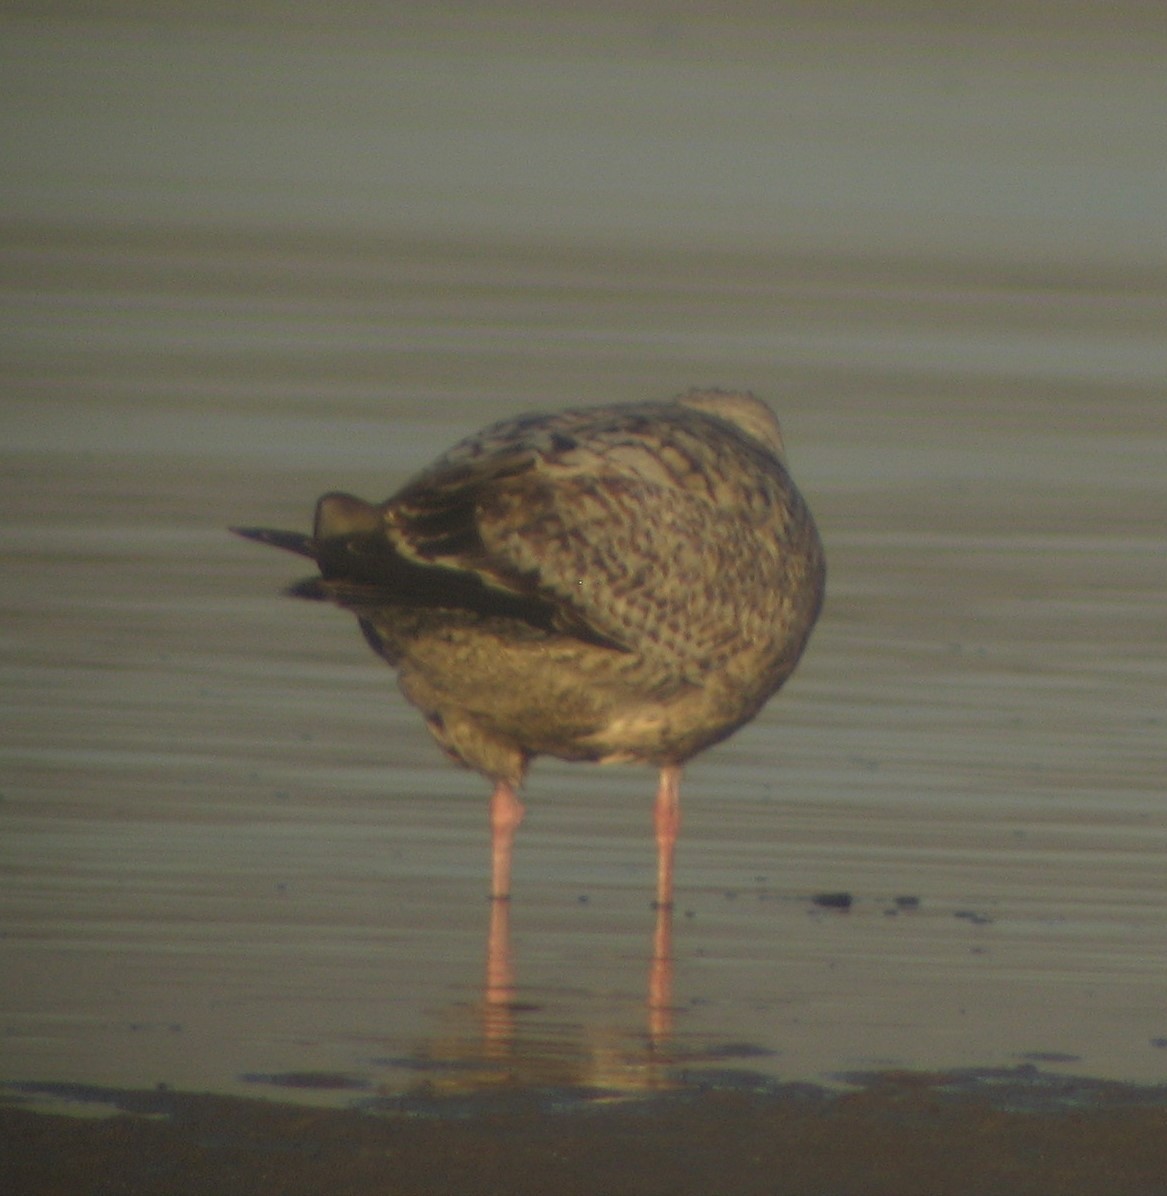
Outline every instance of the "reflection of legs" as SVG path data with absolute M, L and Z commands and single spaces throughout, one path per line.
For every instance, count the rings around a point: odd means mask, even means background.
M 680 825 L 679 788 L 682 769 L 680 765 L 671 764 L 662 767 L 654 814 L 658 861 L 657 895 L 656 900 L 657 907 L 670 908 L 673 903 L 673 867 L 676 842 Z
M 515 980 L 510 935 L 510 903 L 502 900 L 491 901 L 489 935 L 488 933 L 483 1015 L 483 1036 L 488 1055 L 497 1056 L 511 1044 L 514 1032 Z
M 507 781 L 499 780 L 491 797 L 490 816 L 492 836 L 492 876 L 491 897 L 495 900 L 502 900 L 510 897 L 512 851 L 515 832 L 522 820 L 524 809 L 515 791 Z
M 654 930 L 652 956 L 650 963 L 648 994 L 648 1026 L 650 1043 L 654 1046 L 663 1046 L 671 1036 L 673 1023 L 673 1004 L 672 908 L 658 904 Z

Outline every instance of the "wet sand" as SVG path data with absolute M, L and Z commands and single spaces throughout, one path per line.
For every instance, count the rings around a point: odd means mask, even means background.
M 929 69 L 891 70 L 929 47 L 897 25 L 871 40 L 811 21 L 798 45 L 823 71 L 770 75 L 767 46 L 732 29 L 695 43 L 687 23 L 579 43 L 552 29 L 521 72 L 466 72 L 472 30 L 364 40 L 209 27 L 13 23 L 4 45 L 23 50 L 9 85 L 31 119 L 0 240 L 5 311 L 0 444 L 1 861 L 0 1122 L 15 1191 L 79 1190 L 66 1169 L 90 1161 L 150 1192 L 189 1173 L 192 1190 L 304 1191 L 387 1190 L 407 1192 L 444 1190 L 434 1148 L 472 1177 L 453 1190 L 584 1190 L 597 1157 L 630 1169 L 608 1191 L 741 1191 L 1142 1191 L 1163 1168 L 1161 1085 L 1167 1077 L 1167 928 L 1163 596 L 1167 589 L 1167 264 L 1155 252 L 1139 129 L 1156 129 L 1162 72 L 1143 73 L 1152 41 L 1081 16 L 1077 35 L 934 29 Z M 651 773 L 539 763 L 532 774 L 506 923 L 486 900 L 486 785 L 448 766 L 345 617 L 278 597 L 297 564 L 228 537 L 231 523 L 307 527 L 316 494 L 337 486 L 378 500 L 455 438 L 515 411 L 666 395 L 695 384 L 751 387 L 773 402 L 828 549 L 829 603 L 800 671 L 757 722 L 687 770 L 674 918 L 652 912 Z M 775 134 L 808 193 L 836 196 L 821 212 L 756 174 L 725 174 L 723 210 L 670 153 L 567 207 L 557 156 L 537 157 L 521 194 L 460 178 L 440 208 L 450 148 L 533 121 L 532 94 L 554 98 L 546 127 L 576 141 L 570 184 L 681 110 L 706 148 L 725 131 L 744 160 Z M 297 209 L 334 181 L 315 126 L 282 89 L 304 64 L 389 113 L 400 97 L 374 88 L 385 61 L 435 105 L 408 108 L 410 185 L 356 177 L 338 208 Z M 731 52 L 748 58 L 744 92 L 791 117 L 763 129 L 712 102 Z M 595 108 L 612 73 L 648 87 L 629 137 Z M 293 188 L 256 152 L 203 156 L 237 128 L 243 142 L 317 148 L 282 160 Z M 989 120 L 955 153 L 966 115 L 1008 95 L 1018 124 Z M 989 180 L 972 221 L 951 192 L 964 169 Z M 104 175 L 88 150 L 136 128 Z M 284 82 L 260 98 L 245 88 L 261 60 Z M 61 92 L 41 93 L 32 65 L 61 64 Z M 162 1116 L 62 1119 L 104 1105 Z M 907 185 L 858 186 L 875 160 Z M 524 222 L 531 207 L 564 215 L 561 228 Z M 1049 173 L 1020 169 L 1036 143 Z M 71 103 L 82 84 L 108 102 Z M 144 109 L 168 136 L 144 137 Z
M 1167 1168 L 1167 1087 L 1152 1091 L 1047 1077 L 1025 1068 L 1009 1073 L 875 1076 L 841 1096 L 798 1084 L 759 1091 L 727 1084 L 652 1101 L 582 1104 L 569 1092 L 521 1091 L 474 1102 L 383 1101 L 363 1112 L 323 1110 L 211 1096 L 79 1090 L 56 1093 L 76 1100 L 107 1103 L 111 1116 L 81 1121 L 0 1107 L 0 1183 L 23 1196 L 113 1191 L 162 1196 L 214 1192 L 223 1196 L 294 1196 L 328 1192 L 340 1196 L 498 1193 L 633 1196 L 692 1196 L 713 1192 L 774 1196 L 958 1196 L 973 1192 L 998 1196 L 1146 1196 L 1161 1191 Z

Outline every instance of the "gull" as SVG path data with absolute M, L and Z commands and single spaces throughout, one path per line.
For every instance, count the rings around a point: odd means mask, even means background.
M 354 614 L 370 647 L 398 672 L 400 688 L 449 757 L 489 778 L 493 899 L 509 898 L 514 836 L 525 812 L 518 793 L 532 758 L 543 754 L 571 761 L 646 763 L 661 770 L 654 811 L 658 908 L 671 908 L 682 768 L 687 761 L 753 719 L 794 670 L 822 609 L 826 562 L 815 522 L 788 472 L 780 427 L 770 408 L 750 393 L 694 389 L 673 399 L 578 408 L 505 420 L 459 442 L 379 505 L 336 491 L 318 499 L 312 535 L 254 527 L 231 528 L 241 536 L 309 557 L 319 572 L 286 591 L 296 597 L 329 601 Z

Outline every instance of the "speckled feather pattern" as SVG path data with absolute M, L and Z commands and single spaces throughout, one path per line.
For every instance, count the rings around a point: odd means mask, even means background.
M 435 737 L 456 759 L 491 776 L 518 784 L 531 756 L 542 753 L 573 759 L 681 762 L 751 719 L 794 669 L 822 604 L 825 567 L 816 527 L 784 464 L 777 422 L 767 407 L 749 395 L 704 391 L 669 401 L 580 409 L 504 421 L 456 445 L 377 508 L 342 494 L 320 500 L 315 536 L 298 549 L 317 558 L 323 576 L 298 592 L 331 599 L 357 613 L 370 644 L 398 669 L 404 694 L 421 708 Z

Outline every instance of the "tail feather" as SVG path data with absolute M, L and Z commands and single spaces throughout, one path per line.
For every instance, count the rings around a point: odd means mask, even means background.
M 313 537 L 297 532 L 274 529 L 249 527 L 233 527 L 228 529 L 233 533 L 247 539 L 255 541 L 286 550 L 313 560 L 317 559 L 317 545 Z
M 385 533 L 382 510 L 343 492 L 331 492 L 319 500 L 313 535 L 267 528 L 234 527 L 229 530 L 244 538 L 289 551 L 314 561 L 321 574 L 298 581 L 284 591 L 288 596 L 316 601 L 330 601 L 361 616 L 379 608 L 412 608 L 471 612 L 486 618 L 512 618 L 547 632 L 566 633 L 584 641 L 622 651 L 624 646 L 599 634 L 543 596 L 509 590 L 471 568 L 462 570 L 443 563 L 427 563 L 402 554 Z
M 408 605 L 408 592 L 403 592 L 399 589 L 336 578 L 313 576 L 301 580 L 287 587 L 282 591 L 285 596 L 314 601 L 327 601 L 359 614 L 364 611 L 387 607 Z

